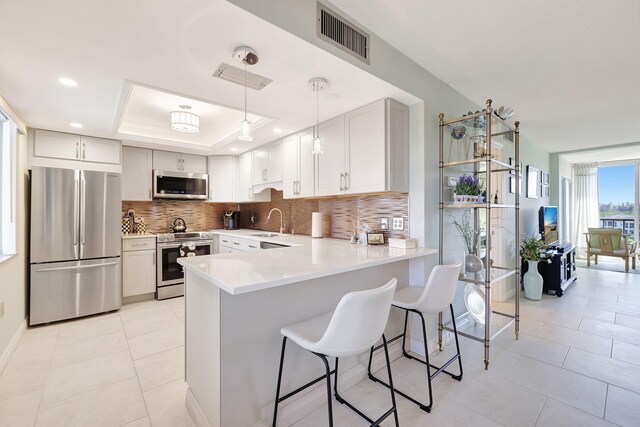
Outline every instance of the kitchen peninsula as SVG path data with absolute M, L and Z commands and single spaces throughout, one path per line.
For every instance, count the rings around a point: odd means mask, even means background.
M 186 285 L 185 299 L 186 355 L 187 407 L 197 426 L 247 426 L 269 424 L 273 404 L 281 339 L 280 328 L 333 310 L 342 296 L 348 292 L 379 287 L 395 276 L 400 287 L 409 285 L 409 260 L 438 253 L 434 248 L 396 249 L 385 246 L 351 245 L 348 241 L 335 239 L 312 239 L 306 236 L 275 235 L 270 237 L 256 236 L 256 230 L 217 231 L 218 237 L 232 236 L 289 246 L 266 250 L 230 253 L 179 259 L 185 269 Z M 287 374 L 283 379 L 283 391 L 289 391 L 323 373 L 323 365 L 314 357 L 292 345 L 286 360 Z M 341 361 L 341 381 L 354 383 L 364 378 L 368 354 Z M 294 418 L 307 412 L 313 403 L 314 390 L 287 405 L 283 405 L 280 418 Z M 401 331 L 402 319 L 399 313 L 392 313 L 388 326 L 388 335 Z

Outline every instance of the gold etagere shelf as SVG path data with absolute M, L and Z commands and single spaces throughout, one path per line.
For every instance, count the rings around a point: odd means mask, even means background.
M 507 209 L 514 213 L 514 237 L 515 264 L 514 268 L 491 265 L 477 273 L 466 272 L 461 274 L 459 281 L 481 287 L 484 291 L 484 324 L 472 321 L 465 322 L 463 326 L 458 328 L 458 334 L 484 343 L 484 358 L 485 370 L 489 367 L 491 341 L 515 322 L 515 339 L 519 336 L 520 264 L 519 248 L 520 244 L 519 216 L 521 171 L 519 145 L 519 121 L 512 125 L 494 114 L 491 98 L 483 111 L 447 120 L 441 112 L 440 117 L 440 159 L 439 163 L 440 179 L 439 216 L 439 263 L 444 264 L 444 249 L 445 210 L 473 209 L 476 231 L 480 228 L 480 216 L 484 215 L 485 239 L 485 261 L 490 259 L 493 237 L 491 211 L 495 209 Z M 476 203 L 456 203 L 449 201 L 450 197 L 446 174 L 458 173 L 482 177 L 486 186 L 486 200 Z M 467 126 L 481 122 L 484 133 L 483 146 L 480 151 L 477 142 L 463 150 L 465 156 L 451 161 L 453 143 L 449 147 L 449 156 L 445 162 L 445 135 L 459 126 Z M 515 290 L 514 313 L 506 313 L 492 309 L 492 285 L 515 276 Z M 515 183 L 514 194 L 515 203 L 491 203 L 492 192 L 491 183 L 492 175 L 506 172 Z M 497 159 L 493 154 L 494 138 L 500 136 L 505 137 L 514 144 L 514 165 Z M 442 312 L 438 317 L 438 344 L 442 350 L 443 331 L 454 331 L 450 323 L 444 324 Z M 473 154 L 468 153 L 473 147 Z

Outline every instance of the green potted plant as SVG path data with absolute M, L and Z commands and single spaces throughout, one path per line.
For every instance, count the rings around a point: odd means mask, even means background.
M 464 174 L 457 179 L 455 188 L 454 189 L 454 203 L 481 203 L 485 201 L 482 198 L 482 189 L 480 181 L 478 177 Z
M 539 236 L 525 236 L 520 245 L 520 254 L 523 260 L 527 261 L 529 267 L 527 272 L 523 278 L 523 282 L 525 297 L 532 300 L 541 300 L 543 287 L 543 279 L 538 270 L 538 265 L 540 261 L 551 262 L 550 258 L 551 256 L 545 245 L 543 240 Z

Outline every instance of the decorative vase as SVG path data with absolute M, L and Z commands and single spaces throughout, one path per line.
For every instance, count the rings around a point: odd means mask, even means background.
M 480 258 L 473 254 L 467 254 L 465 258 L 465 271 L 473 273 L 477 273 L 478 272 L 483 268 L 483 264 Z
M 543 280 L 542 276 L 538 273 L 538 265 L 539 261 L 527 261 L 529 267 L 527 272 L 523 278 L 524 291 L 526 299 L 535 300 L 541 300 L 543 287 Z

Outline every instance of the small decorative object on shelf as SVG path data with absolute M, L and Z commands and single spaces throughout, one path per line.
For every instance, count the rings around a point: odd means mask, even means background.
M 465 258 L 465 271 L 472 273 L 477 273 L 483 268 L 483 264 L 480 258 L 476 255 L 480 239 L 481 230 L 475 228 L 471 222 L 470 216 L 470 211 L 466 210 L 463 215 L 460 223 L 454 217 L 453 223 L 463 239 L 467 250 L 467 254 Z
M 123 234 L 127 234 L 131 233 L 133 228 L 132 226 L 131 219 L 127 214 L 123 212 L 122 221 L 122 232 Z
M 139 234 L 145 234 L 147 229 L 147 226 L 145 222 L 144 223 L 144 218 L 140 217 L 136 217 L 135 221 L 135 232 Z
M 457 181 L 454 190 L 454 203 L 484 203 L 484 198 L 482 194 L 483 190 L 482 190 L 479 178 L 474 176 L 462 175 Z
M 367 232 L 367 244 L 370 245 L 384 245 L 384 236 L 382 232 L 377 231 Z
M 538 270 L 538 262 L 543 261 L 549 263 L 551 262 L 543 240 L 538 236 L 531 236 L 523 239 L 520 246 L 520 254 L 523 260 L 528 262 L 529 268 L 523 279 L 524 290 L 526 298 L 532 300 L 541 300 L 543 288 L 543 279 Z

